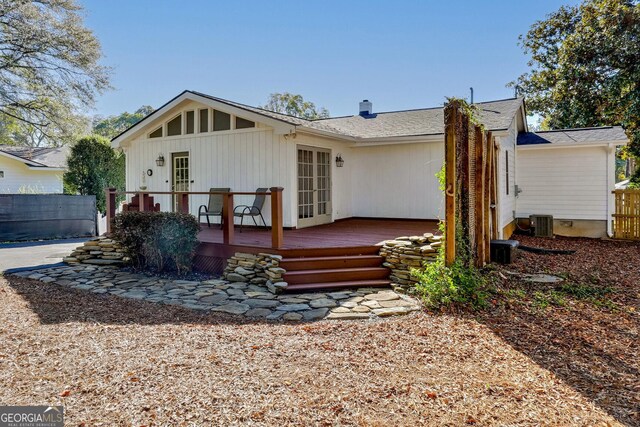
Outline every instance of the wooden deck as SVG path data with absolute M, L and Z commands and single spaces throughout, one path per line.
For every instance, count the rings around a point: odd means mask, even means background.
M 282 249 L 347 248 L 345 247 L 374 246 L 386 240 L 401 236 L 420 235 L 427 232 L 436 232 L 438 228 L 437 222 L 425 220 L 388 220 L 366 219 L 345 219 L 329 224 L 306 228 L 289 230 L 284 230 L 284 245 Z M 241 233 L 237 226 L 236 228 L 234 245 L 261 248 L 271 248 L 271 232 L 265 229 L 249 228 L 244 228 Z M 204 224 L 198 238 L 202 243 L 223 243 L 223 234 L 219 226 L 213 225 L 209 228 Z

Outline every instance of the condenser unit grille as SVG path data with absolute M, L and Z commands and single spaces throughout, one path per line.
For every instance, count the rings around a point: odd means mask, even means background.
M 553 237 L 553 215 L 530 215 L 530 225 L 534 231 L 534 236 L 539 237 Z

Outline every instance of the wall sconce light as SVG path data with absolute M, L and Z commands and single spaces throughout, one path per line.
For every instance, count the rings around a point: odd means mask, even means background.
M 161 152 L 156 160 L 156 164 L 159 168 L 160 167 L 164 166 L 165 162 L 164 156 Z
M 341 153 L 338 153 L 335 160 L 336 162 L 336 166 L 339 167 L 343 167 L 344 165 L 344 160 L 341 155 Z

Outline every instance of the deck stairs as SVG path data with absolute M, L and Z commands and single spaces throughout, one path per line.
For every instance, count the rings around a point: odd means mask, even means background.
M 390 285 L 389 275 L 391 270 L 382 266 L 384 259 L 378 255 L 379 247 L 375 246 L 367 246 L 365 247 L 339 248 L 324 249 L 320 252 L 316 251 L 295 252 L 290 255 L 285 255 L 280 263 L 281 267 L 287 271 L 284 275 L 284 281 L 288 283 L 287 291 L 294 291 L 298 292 L 363 287 L 386 287 Z

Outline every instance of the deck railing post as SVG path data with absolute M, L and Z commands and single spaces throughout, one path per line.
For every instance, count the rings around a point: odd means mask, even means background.
M 283 220 L 282 197 L 283 187 L 270 187 L 271 195 L 271 215 L 272 237 L 272 248 L 277 249 L 282 248 L 283 244 Z
M 138 194 L 138 201 L 139 205 L 138 208 L 140 212 L 144 212 L 146 210 L 148 202 L 148 194 L 146 193 L 141 192 L 139 193 Z
M 116 212 L 116 188 L 108 188 L 105 190 L 106 202 L 106 230 L 107 234 L 110 234 L 112 230 L 112 221 L 115 216 Z
M 234 228 L 233 205 L 233 193 L 224 193 L 223 198 L 222 220 L 223 224 L 223 244 L 233 244 L 234 240 Z
M 183 213 L 189 213 L 189 194 L 187 193 L 182 193 L 180 197 L 181 201 L 180 211 Z

